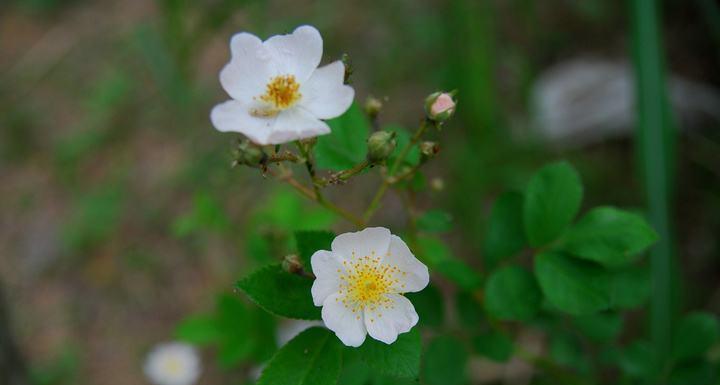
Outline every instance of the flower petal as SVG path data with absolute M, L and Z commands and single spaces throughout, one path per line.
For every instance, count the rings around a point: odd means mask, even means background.
M 247 103 L 251 102 L 253 98 L 263 94 L 267 84 L 272 75 L 276 73 L 276 65 L 273 61 L 273 57 L 257 36 L 243 32 L 233 36 L 230 43 L 231 53 L 231 61 L 220 71 L 220 81 L 223 87 L 232 98 Z
M 220 132 L 238 132 L 244 134 L 252 141 L 259 144 L 267 144 L 268 137 L 272 132 L 272 128 L 275 124 L 276 118 L 270 118 L 256 117 L 250 114 L 244 104 L 236 100 L 229 100 L 215 106 L 212 110 L 210 117 L 213 124 Z
M 326 326 L 335 333 L 340 340 L 347 346 L 358 347 L 363 343 L 366 337 L 367 331 L 363 322 L 363 315 L 361 311 L 352 312 L 352 309 L 343 303 L 344 296 L 336 293 L 328 296 L 323 305 L 322 312 L 322 318 Z
M 395 266 L 399 268 L 401 272 L 406 273 L 396 276 L 404 287 L 397 288 L 398 292 L 415 292 L 420 291 L 428 285 L 429 281 L 429 275 L 428 268 L 413 255 L 404 241 L 396 235 L 392 235 L 388 252 L 384 257 L 382 263 L 387 263 Z
M 320 119 L 329 119 L 337 117 L 343 114 L 351 106 L 354 96 L 354 90 L 351 86 L 344 85 L 344 75 L 345 69 L 342 61 L 337 61 L 323 67 L 316 69 L 308 80 L 301 85 L 300 91 L 302 98 L 299 103 L 302 106 Z
M 398 294 L 388 294 L 387 297 L 391 302 L 389 305 L 365 309 L 365 325 L 370 336 L 387 344 L 395 342 L 399 334 L 407 332 L 417 324 L 419 318 L 411 302 L 403 296 Z
M 318 66 L 321 60 L 323 48 L 323 43 L 322 38 L 318 30 L 312 26 L 304 25 L 295 29 L 292 34 L 284 35 L 277 35 L 270 38 L 263 43 L 273 57 L 273 59 L 277 66 L 275 75 L 295 75 L 297 81 L 301 84 L 309 78 L 312 73 Z
M 281 112 L 276 118 L 274 126 L 268 136 L 266 144 L 280 144 L 300 139 L 313 137 L 330 133 L 330 129 L 327 124 L 301 108 L 291 108 Z
M 344 269 L 339 258 L 329 251 L 321 250 L 314 253 L 311 258 L 312 271 L 316 278 L 312 285 L 311 292 L 315 306 L 321 306 L 328 296 L 339 291 L 340 282 L 339 278 Z
M 331 248 L 333 252 L 348 260 L 353 258 L 353 254 L 358 257 L 375 255 L 380 256 L 386 253 L 390 244 L 390 237 L 391 233 L 388 229 L 381 227 L 375 227 L 373 228 L 366 228 L 358 232 L 351 232 L 342 234 L 336 237 L 331 244 Z

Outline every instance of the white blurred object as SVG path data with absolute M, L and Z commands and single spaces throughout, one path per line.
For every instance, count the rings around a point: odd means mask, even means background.
M 157 385 L 192 385 L 198 380 L 201 370 L 201 365 L 199 356 L 197 352 L 192 346 L 183 343 L 171 342 L 157 345 L 153 349 L 147 356 L 144 368 L 145 374 L 151 382 Z
M 631 135 L 635 122 L 635 109 L 634 78 L 629 64 L 598 59 L 582 58 L 568 61 L 558 64 L 541 74 L 532 90 L 532 102 L 535 112 L 535 124 L 543 136 L 552 142 L 567 146 L 581 146 L 605 139 Z M 679 128 L 690 129 L 707 120 L 720 122 L 720 92 L 711 87 L 674 76 L 669 76 L 668 89 L 676 120 L 680 123 Z
M 283 346 L 292 339 L 305 330 L 315 326 L 325 327 L 324 322 L 317 320 L 318 321 L 300 320 L 288 320 L 279 325 L 276 332 L 276 340 L 279 346 Z

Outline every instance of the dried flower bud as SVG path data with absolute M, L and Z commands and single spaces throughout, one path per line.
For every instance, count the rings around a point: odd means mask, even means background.
M 382 101 L 374 97 L 370 96 L 366 99 L 364 107 L 365 112 L 371 119 L 375 119 L 378 115 L 382 109 L 383 105 Z
M 456 109 L 456 103 L 453 97 L 453 93 L 443 92 L 435 92 L 427 97 L 425 103 L 425 110 L 428 118 L 437 122 L 443 122 L 449 119 L 454 113 Z
M 284 257 L 282 264 L 282 269 L 292 274 L 296 274 L 302 272 L 303 270 L 302 262 L 298 256 L 294 254 L 292 254 Z
M 234 164 L 242 164 L 250 166 L 255 166 L 261 163 L 265 160 L 267 155 L 264 153 L 262 148 L 246 139 L 239 142 L 238 146 L 234 152 L 234 158 L 235 156 Z
M 383 161 L 391 155 L 396 146 L 395 132 L 381 131 L 377 131 L 370 136 L 367 141 L 368 149 L 367 159 L 372 163 L 378 163 Z
M 432 158 L 439 153 L 440 149 L 440 145 L 436 142 L 428 141 L 424 141 L 419 144 L 420 154 L 421 152 L 421 157 L 422 163 Z

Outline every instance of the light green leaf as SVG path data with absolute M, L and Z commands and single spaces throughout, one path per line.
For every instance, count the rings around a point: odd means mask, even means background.
M 320 319 L 320 308 L 314 306 L 310 292 L 313 280 L 305 277 L 289 273 L 283 270 L 280 265 L 274 264 L 261 269 L 251 274 L 237 283 L 237 287 L 245 292 L 249 298 L 270 313 L 291 318 L 304 319 Z
M 607 267 L 615 267 L 625 265 L 636 260 L 640 253 L 657 240 L 657 235 L 644 219 L 638 215 L 611 207 L 598 207 L 589 212 L 566 232 L 561 245 L 562 249 L 575 256 L 597 262 Z
M 566 162 L 559 162 L 545 166 L 532 177 L 526 189 L 523 210 L 524 225 L 529 244 L 536 247 L 544 245 L 559 237 L 577 214 L 582 200 L 583 190 L 579 176 L 572 166 Z
M 361 358 L 370 368 L 377 372 L 395 377 L 408 378 L 417 378 L 419 374 L 421 353 L 422 348 L 420 335 L 416 328 L 410 331 L 399 335 L 397 341 L 389 345 L 368 337 L 358 350 Z
M 417 228 L 422 231 L 431 232 L 445 232 L 451 230 L 452 226 L 452 216 L 447 212 L 440 210 L 429 210 L 417 219 Z
M 518 266 L 507 266 L 497 270 L 489 277 L 485 286 L 485 309 L 493 316 L 503 320 L 528 320 L 534 317 L 540 307 L 542 296 L 534 277 L 530 272 Z
M 369 135 L 369 124 L 361 109 L 357 104 L 353 103 L 349 110 L 340 117 L 327 121 L 332 133 L 318 137 L 318 141 L 315 147 L 315 158 L 317 167 L 323 169 L 328 169 L 337 171 L 350 168 L 364 160 L 367 153 L 367 146 L 366 141 Z
M 423 383 L 429 385 L 461 385 L 467 383 L 466 367 L 468 356 L 464 346 L 455 338 L 448 336 L 440 336 L 431 341 L 427 349 L 423 360 L 422 375 Z
M 329 250 L 332 242 L 336 235 L 332 232 L 326 231 L 299 231 L 294 233 L 299 256 L 303 262 L 306 271 L 312 271 L 311 264 L 311 258 L 314 253 L 319 250 Z
M 535 256 L 535 274 L 542 290 L 549 303 L 560 310 L 573 315 L 586 315 L 607 309 L 611 303 L 611 278 L 605 270 L 589 262 L 571 258 L 559 253 L 551 252 L 546 252 Z
M 526 245 L 525 231 L 523 227 L 523 195 L 516 192 L 505 192 L 495 202 L 491 211 L 483 244 L 483 254 L 485 262 L 488 267 L 492 267 L 498 262 L 505 258 L 512 256 L 520 252 Z
M 685 315 L 680 321 L 674 334 L 672 353 L 673 359 L 680 360 L 687 360 L 704 355 L 710 347 L 720 339 L 720 325 L 716 316 L 709 313 L 699 312 L 696 312 Z
M 215 317 L 211 315 L 196 315 L 185 318 L 176 328 L 175 335 L 177 339 L 193 344 L 200 345 L 204 345 L 216 342 L 223 336 L 219 329 Z
M 259 385 L 331 385 L 337 383 L 342 367 L 342 347 L 336 337 L 328 329 L 313 327 L 301 333 L 279 350 L 277 354 L 271 359 L 257 383 Z
M 501 332 L 495 331 L 489 331 L 473 338 L 473 347 L 478 354 L 497 362 L 507 362 L 512 355 L 514 349 L 512 339 L 507 335 Z

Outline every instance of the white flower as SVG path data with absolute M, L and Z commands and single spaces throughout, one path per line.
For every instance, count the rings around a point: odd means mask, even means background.
M 397 339 L 398 334 L 408 332 L 418 321 L 418 316 L 411 302 L 401 294 L 408 292 L 417 292 L 426 287 L 429 281 L 428 269 L 424 264 L 417 260 L 403 241 L 385 228 L 365 228 L 359 232 L 341 234 L 334 239 L 331 245 L 332 251 L 321 250 L 314 253 L 311 258 L 312 270 L 317 278 L 314 282 L 311 291 L 315 306 L 322 306 L 322 318 L 328 328 L 333 331 L 345 345 L 357 347 L 363 343 L 367 334 L 376 339 L 389 344 Z
M 311 26 L 299 26 L 292 34 L 274 36 L 263 42 L 258 37 L 245 32 L 234 35 L 230 41 L 231 61 L 220 71 L 220 82 L 232 99 L 214 107 L 211 113 L 211 122 L 220 131 L 240 132 L 254 142 L 262 145 L 282 143 L 330 133 L 330 128 L 322 119 L 329 119 L 342 115 L 350 106 L 354 97 L 354 90 L 344 84 L 344 64 L 339 60 L 318 69 L 323 49 L 323 42 L 318 30 Z
M 144 368 L 145 374 L 151 382 L 157 385 L 189 385 L 193 384 L 197 381 L 201 371 L 200 359 L 198 353 L 192 346 L 183 343 L 172 342 L 157 345 L 147 356 Z

